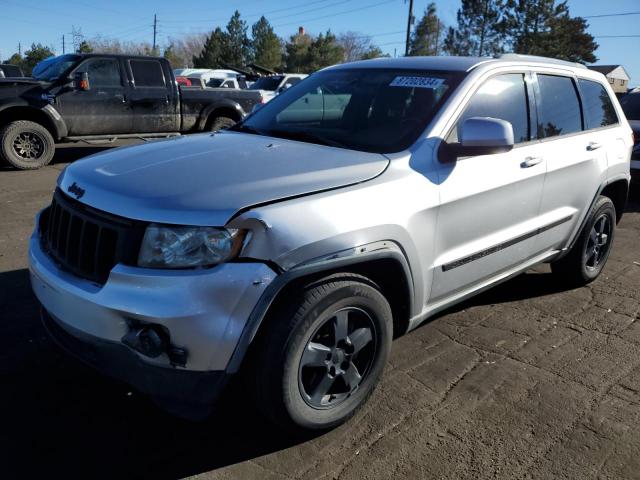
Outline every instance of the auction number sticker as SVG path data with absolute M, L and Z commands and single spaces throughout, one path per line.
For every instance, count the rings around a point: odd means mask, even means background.
M 436 89 L 442 85 L 445 79 L 439 78 L 428 77 L 414 76 L 396 76 L 389 86 L 396 87 L 406 87 L 410 88 L 415 87 L 419 88 Z

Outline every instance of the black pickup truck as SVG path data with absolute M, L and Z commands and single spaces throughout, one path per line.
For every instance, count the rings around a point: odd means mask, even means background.
M 78 141 L 93 143 L 109 142 L 121 138 L 158 138 L 225 128 L 242 119 L 256 104 L 265 102 L 262 95 L 257 91 L 207 88 L 203 89 L 178 86 L 169 62 L 164 58 L 102 54 L 72 54 L 48 58 L 37 65 L 31 78 L 0 78 L 0 157 L 18 169 L 35 169 L 48 164 L 54 156 L 55 143 Z

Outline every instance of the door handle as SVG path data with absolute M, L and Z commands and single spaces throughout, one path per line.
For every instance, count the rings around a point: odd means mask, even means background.
M 524 161 L 521 164 L 521 168 L 529 168 L 539 164 L 542 163 L 543 159 L 542 157 L 526 157 Z
M 598 149 L 601 148 L 602 145 L 600 143 L 594 142 L 590 142 L 587 147 L 588 152 L 589 151 L 593 151 Z

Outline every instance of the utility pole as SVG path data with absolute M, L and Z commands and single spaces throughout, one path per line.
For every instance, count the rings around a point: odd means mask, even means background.
M 67 53 L 65 51 L 65 36 L 63 33 L 62 38 L 62 46 L 63 54 Z
M 18 50 L 19 56 L 21 56 L 21 44 L 19 41 Z
M 413 22 L 414 18 L 413 17 L 413 0 L 409 0 L 409 9 L 407 25 L 406 40 L 405 56 L 409 55 L 410 36 L 411 30 L 411 26 Z
M 154 14 L 153 33 L 153 48 L 152 50 L 155 56 L 156 47 L 156 43 L 157 27 L 157 16 L 158 15 Z

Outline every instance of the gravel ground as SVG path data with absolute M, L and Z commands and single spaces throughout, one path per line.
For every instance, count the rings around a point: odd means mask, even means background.
M 602 277 L 587 288 L 565 290 L 554 283 L 544 265 L 444 313 L 417 330 L 395 341 L 384 379 L 369 403 L 351 422 L 329 433 L 303 442 L 275 433 L 232 387 L 210 419 L 200 423 L 185 422 L 166 415 L 126 386 L 97 374 L 62 353 L 46 338 L 38 318 L 38 307 L 29 287 L 26 252 L 34 214 L 49 202 L 58 173 L 67 163 L 99 149 L 91 147 L 61 147 L 54 164 L 36 172 L 0 171 L 0 453 L 0 478 L 62 477 L 109 478 L 173 478 L 193 475 L 202 479 L 391 478 L 612 478 L 639 478 L 640 466 L 640 321 L 640 192 L 633 192 L 629 208 L 618 229 L 613 251 Z

